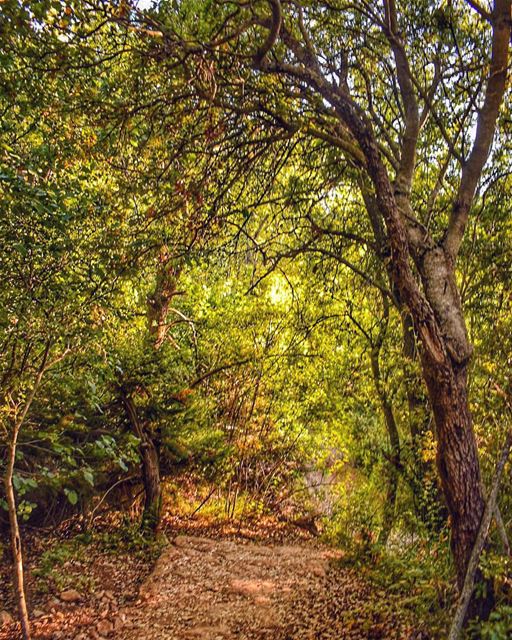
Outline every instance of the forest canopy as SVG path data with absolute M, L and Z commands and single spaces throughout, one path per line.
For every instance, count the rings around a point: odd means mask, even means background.
M 153 550 L 197 522 L 218 525 L 294 527 L 343 552 L 346 563 L 365 568 L 377 585 L 392 564 L 408 577 L 407 587 L 386 583 L 385 592 L 414 589 L 412 638 L 511 637 L 512 614 L 509 534 L 512 516 L 509 452 L 512 442 L 512 273 L 510 51 L 511 0 L 384 0 L 380 2 L 333 0 L 41 0 L 5 0 L 0 3 L 0 469 L 0 549 L 12 580 L 3 590 L 7 628 L 16 603 L 22 637 L 48 637 L 34 614 L 42 545 L 60 548 L 63 534 L 95 544 L 121 532 L 118 552 L 133 552 L 134 535 L 152 563 Z M 24 576 L 23 548 L 27 538 L 30 577 Z M 48 585 L 57 596 L 60 584 L 53 573 Z

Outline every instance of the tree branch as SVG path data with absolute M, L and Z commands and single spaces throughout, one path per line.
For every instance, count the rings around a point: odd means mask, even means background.
M 420 126 L 419 110 L 413 84 L 411 80 L 412 75 L 403 43 L 398 33 L 396 6 L 394 0 L 384 0 L 385 17 L 386 25 L 384 32 L 391 46 L 395 60 L 397 76 L 403 106 L 405 114 L 405 128 L 401 148 L 400 166 L 396 176 L 395 185 L 396 190 L 408 195 L 410 191 L 415 165 L 416 149 Z
M 489 155 L 496 127 L 500 106 L 505 92 L 508 69 L 508 53 L 511 30 L 511 0 L 495 0 L 495 4 L 492 19 L 493 34 L 492 39 L 492 49 L 490 69 L 483 105 L 478 114 L 476 132 L 473 147 L 468 159 L 462 170 L 461 179 L 456 199 L 453 206 L 447 230 L 443 242 L 446 253 L 452 261 L 456 259 L 466 227 L 470 209 L 481 174 Z
M 477 0 L 466 0 L 467 4 L 468 4 L 483 18 L 487 21 L 492 24 L 492 17 L 490 13 L 483 7 L 481 5 Z
M 275 44 L 278 38 L 282 23 L 282 17 L 281 4 L 279 0 L 269 0 L 272 12 L 272 18 L 269 32 L 265 41 L 255 54 L 253 59 L 255 67 L 260 67 L 265 58 Z

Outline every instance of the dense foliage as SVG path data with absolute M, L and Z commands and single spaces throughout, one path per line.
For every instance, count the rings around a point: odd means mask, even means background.
M 55 526 L 71 516 L 87 531 L 99 515 L 120 506 L 149 536 L 165 527 L 169 487 L 182 476 L 192 477 L 197 490 L 191 511 L 217 499 L 228 519 L 267 513 L 309 525 L 367 563 L 388 548 L 390 568 L 404 562 L 423 565 L 425 593 L 433 593 L 436 571 L 461 587 L 498 457 L 511 426 L 512 230 L 508 200 L 511 183 L 509 90 L 505 82 L 511 3 L 499 0 L 492 10 L 475 2 L 367 2 L 49 1 L 6 0 L 0 4 L 0 345 L 0 469 L 5 480 L 0 523 L 9 529 L 9 486 L 13 487 L 20 526 Z M 493 526 L 477 578 L 486 593 L 478 593 L 472 613 L 488 618 L 494 590 L 497 605 L 489 621 L 472 627 L 485 638 L 505 638 L 511 632 L 509 558 L 502 558 L 499 528 Z M 512 521 L 511 481 L 506 472 L 498 501 L 503 535 Z M 425 617 L 449 606 L 439 599 L 418 605 Z

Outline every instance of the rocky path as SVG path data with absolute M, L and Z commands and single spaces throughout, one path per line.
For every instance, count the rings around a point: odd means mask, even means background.
M 118 640 L 282 640 L 402 638 L 413 637 L 398 622 L 389 626 L 389 611 L 383 621 L 366 606 L 372 597 L 371 591 L 353 572 L 330 566 L 338 554 L 335 550 L 307 545 L 264 545 L 180 535 L 159 559 L 154 571 L 142 586 L 139 600 L 132 606 L 121 611 L 117 619 L 116 629 L 111 636 Z

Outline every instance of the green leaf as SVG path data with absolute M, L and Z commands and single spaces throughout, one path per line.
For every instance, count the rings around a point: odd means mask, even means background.
M 67 497 L 67 498 L 71 505 L 76 505 L 78 501 L 78 495 L 76 491 L 71 489 L 64 489 L 64 492 Z
M 83 476 L 86 481 L 90 486 L 94 486 L 94 476 L 91 470 L 87 469 L 86 469 L 84 470 L 83 471 Z

